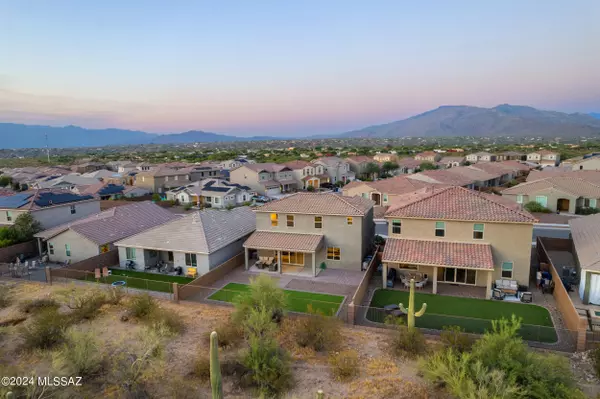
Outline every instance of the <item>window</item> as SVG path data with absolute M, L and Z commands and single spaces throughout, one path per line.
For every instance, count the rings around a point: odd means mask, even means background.
M 438 282 L 455 283 L 462 284 L 475 285 L 476 281 L 476 270 L 470 269 L 448 268 L 442 268 L 438 268 L 437 276 Z
M 523 195 L 517 195 L 517 203 L 522 204 L 523 202 Z
M 287 227 L 294 227 L 294 215 L 286 215 L 286 221 Z
M 178 176 L 176 176 L 178 175 L 174 176 L 174 180 L 177 181 L 178 180 Z
M 319 228 L 319 229 L 323 227 L 323 220 L 322 216 L 315 216 L 314 218 L 315 228 Z
M 214 203 L 217 204 L 219 204 L 220 200 L 219 197 L 215 197 L 214 199 Z
M 185 253 L 185 260 L 186 266 L 192 267 L 196 267 L 197 265 L 197 258 L 196 254 Z
M 435 236 L 438 237 L 444 237 L 445 235 L 445 222 L 436 222 L 435 225 Z
M 70 208 L 70 213 L 72 214 L 76 214 L 76 209 L 75 205 L 71 205 Z
M 168 251 L 167 256 L 168 254 L 168 260 L 169 262 L 173 262 L 174 260 L 174 255 L 172 251 Z
M 364 198 L 368 198 L 369 194 L 367 193 L 362 193 L 362 197 Z
M 49 253 L 50 255 L 54 255 L 54 247 L 52 243 L 49 243 L 48 245 Z
M 535 201 L 539 204 L 544 207 L 547 207 L 547 197 L 545 196 L 536 196 L 535 199 Z
M 126 248 L 126 259 L 129 260 L 135 260 L 136 258 L 136 248 L 128 248 L 130 247 Z
M 8 221 L 12 221 L 12 212 L 8 211 L 6 211 L 6 220 Z
M 597 200 L 595 199 L 590 199 L 589 202 L 589 206 L 592 208 L 596 208 L 597 206 Z
M 330 260 L 341 260 L 341 249 L 338 247 L 328 247 L 327 250 L 327 259 Z
M 401 220 L 393 220 L 392 223 L 392 233 L 395 234 L 401 234 Z
M 347 217 L 347 225 L 352 225 L 353 223 L 353 217 Z
M 71 255 L 71 253 L 70 244 L 65 244 L 65 248 L 66 256 L 70 257 Z
M 386 203 L 388 202 L 388 196 L 387 194 L 383 194 L 383 202 Z
M 473 231 L 473 239 L 483 239 L 484 237 L 484 224 L 474 224 Z
M 584 201 L 584 207 L 590 207 L 590 199 L 585 198 Z
M 502 265 L 501 277 L 504 278 L 512 278 L 513 272 L 513 262 L 503 262 Z
M 287 264 L 300 265 L 304 265 L 304 253 L 294 252 L 282 251 L 281 253 L 282 259 L 282 263 Z
M 270 214 L 271 226 L 275 227 L 278 226 L 278 214 L 274 213 L 272 213 Z
M 165 182 L 168 182 L 169 181 L 169 177 L 167 176 L 165 176 Z

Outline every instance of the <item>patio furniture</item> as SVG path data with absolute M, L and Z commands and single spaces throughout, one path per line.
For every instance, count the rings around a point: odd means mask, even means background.
M 516 296 L 518 292 L 518 285 L 517 281 L 513 280 L 508 280 L 500 279 L 495 281 L 495 288 L 498 289 L 506 295 L 514 295 Z
M 125 263 L 126 268 L 132 270 L 136 269 L 135 268 L 135 262 L 132 260 L 127 260 Z
M 504 291 L 503 293 L 500 289 L 494 288 L 492 291 L 492 299 L 499 300 L 504 300 L 505 296 Z
M 395 280 L 396 280 L 397 273 L 396 269 L 392 268 L 388 271 L 386 286 L 389 288 L 393 288 Z
M 186 276 L 192 278 L 196 278 L 198 273 L 196 268 L 188 268 Z
M 526 292 L 522 292 L 520 300 L 525 303 L 531 303 L 533 298 L 532 297 L 532 293 L 527 291 Z
M 278 264 L 274 262 L 272 264 L 271 262 L 268 266 L 269 271 L 274 272 L 278 271 Z
M 391 313 L 389 314 L 395 317 L 403 317 L 405 314 L 399 309 L 389 312 Z
M 424 286 L 424 281 L 418 281 L 420 282 L 415 282 L 415 288 L 420 289 L 422 289 Z
M 37 267 L 37 263 L 35 260 L 31 262 L 31 267 L 30 265 L 29 270 L 35 270 Z
M 102 272 L 103 277 L 108 277 L 111 273 L 108 269 L 108 267 L 103 267 Z
M 391 314 L 392 311 L 399 310 L 399 305 L 397 304 L 392 304 L 384 306 L 384 311 L 385 309 L 386 314 Z

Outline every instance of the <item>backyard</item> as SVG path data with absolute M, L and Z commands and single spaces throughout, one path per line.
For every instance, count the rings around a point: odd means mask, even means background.
M 344 299 L 344 296 L 289 290 L 285 290 L 287 298 L 287 304 L 286 309 L 290 311 L 305 313 L 307 312 L 308 305 L 312 305 L 313 310 L 321 312 L 326 315 L 335 315 Z M 232 303 L 237 296 L 248 291 L 249 285 L 237 283 L 229 283 L 218 291 L 208 297 L 208 299 L 228 302 Z
M 118 269 L 114 269 L 110 269 L 111 275 L 107 277 L 102 277 L 97 282 L 108 284 L 118 281 L 125 281 L 128 288 L 132 288 L 171 293 L 172 291 L 172 283 L 177 283 L 181 285 L 187 284 L 194 279 L 182 276 L 176 276 L 154 273 L 141 272 L 128 270 Z M 84 279 L 87 281 L 97 281 L 95 277 L 94 273 L 85 273 Z
M 415 310 L 421 309 L 422 303 L 427 303 L 426 313 L 421 317 L 416 319 L 417 327 L 440 330 L 445 326 L 457 325 L 467 332 L 480 334 L 491 327 L 491 320 L 496 320 L 502 318 L 510 318 L 512 314 L 522 319 L 522 326 L 519 333 L 526 340 L 545 342 L 556 342 L 557 336 L 549 311 L 541 306 L 526 304 L 437 295 L 433 294 L 415 293 Z M 404 291 L 379 289 L 375 292 L 366 316 L 369 321 L 383 323 L 386 316 L 385 312 L 382 308 L 387 305 L 402 303 L 408 307 L 409 292 Z

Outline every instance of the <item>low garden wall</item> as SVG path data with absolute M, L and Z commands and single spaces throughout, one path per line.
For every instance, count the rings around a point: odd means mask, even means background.
M 9 246 L 4 248 L 0 248 L 0 263 L 10 263 L 15 262 L 17 256 L 21 254 L 32 255 L 37 253 L 37 249 L 36 240 L 26 242 Z
M 72 278 L 78 278 L 75 276 L 81 276 L 81 273 L 76 273 L 73 271 L 82 271 L 93 272 L 98 268 L 109 267 L 117 265 L 119 262 L 118 250 L 114 249 L 112 250 L 95 256 L 73 264 L 63 268 L 55 268 L 49 269 L 51 277 Z
M 197 294 L 206 288 L 211 286 L 215 282 L 223 278 L 233 270 L 244 263 L 244 252 L 241 252 L 218 266 L 187 284 L 178 288 L 178 299 L 183 300 L 187 299 Z

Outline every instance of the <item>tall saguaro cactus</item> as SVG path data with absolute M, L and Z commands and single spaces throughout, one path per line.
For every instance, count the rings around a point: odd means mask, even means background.
M 210 377 L 212 392 L 212 399 L 223 399 L 223 394 L 221 373 L 219 360 L 218 353 L 218 335 L 216 331 L 213 331 L 210 336 Z
M 399 305 L 399 307 L 402 312 L 408 315 L 408 328 L 415 328 L 415 317 L 421 317 L 425 312 L 427 307 L 427 303 L 423 303 L 421 310 L 415 313 L 414 297 L 415 283 L 414 279 L 410 279 L 410 283 L 409 306 L 407 310 L 401 302 Z

